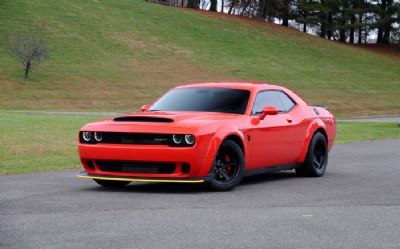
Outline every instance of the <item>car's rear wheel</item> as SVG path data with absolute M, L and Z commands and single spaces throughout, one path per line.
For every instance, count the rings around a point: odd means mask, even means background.
M 95 182 L 104 187 L 111 188 L 120 188 L 125 186 L 129 184 L 131 182 L 129 181 L 124 181 L 106 180 L 102 180 L 94 179 Z
M 227 191 L 232 189 L 238 185 L 242 179 L 244 174 L 244 169 L 245 161 L 242 149 L 234 142 L 230 140 L 225 140 L 221 145 L 218 151 L 211 170 L 209 175 L 209 179 L 208 183 L 211 188 L 215 190 L 222 191 Z
M 328 161 L 328 153 L 327 142 L 325 137 L 321 132 L 315 133 L 310 142 L 307 154 L 304 162 L 300 168 L 296 169 L 296 171 L 299 175 L 303 176 L 318 177 L 323 176 L 326 170 L 327 165 Z

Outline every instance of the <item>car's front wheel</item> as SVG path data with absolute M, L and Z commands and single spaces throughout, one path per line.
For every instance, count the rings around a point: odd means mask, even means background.
M 243 152 L 241 148 L 234 142 L 230 140 L 225 140 L 221 145 L 218 151 L 211 170 L 209 175 L 209 179 L 208 183 L 211 188 L 215 190 L 222 191 L 227 191 L 232 189 L 238 185 L 242 179 L 244 175 L 244 171 L 245 161 Z
M 328 155 L 327 142 L 325 137 L 322 133 L 318 132 L 313 135 L 313 136 L 310 142 L 307 154 L 304 162 L 300 168 L 296 169 L 297 174 L 304 176 L 319 177 L 325 174 L 328 161 Z
M 95 182 L 104 187 L 111 188 L 120 188 L 125 186 L 129 184 L 131 182 L 129 181 L 124 181 L 108 180 L 104 180 L 94 179 Z

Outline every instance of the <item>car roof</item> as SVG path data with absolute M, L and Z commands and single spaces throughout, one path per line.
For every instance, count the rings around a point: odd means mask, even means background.
M 286 88 L 276 85 L 266 83 L 262 82 L 204 82 L 202 83 L 195 83 L 182 85 L 175 87 L 176 89 L 183 88 L 205 87 L 220 88 L 225 88 L 240 89 L 254 91 L 268 89 L 286 90 Z

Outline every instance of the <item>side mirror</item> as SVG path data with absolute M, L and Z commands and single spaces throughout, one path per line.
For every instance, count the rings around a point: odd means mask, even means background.
M 268 115 L 276 115 L 280 112 L 279 111 L 276 107 L 272 106 L 266 106 L 263 108 L 263 112 L 260 116 L 259 114 L 259 119 L 262 120 Z
M 140 111 L 143 112 L 147 111 L 147 109 L 152 105 L 148 104 L 144 104 L 146 105 L 141 106 Z
M 262 119 L 263 121 L 264 119 L 267 115 L 275 115 L 279 114 L 279 110 L 276 107 L 272 106 L 265 106 L 263 109 L 263 113 L 258 116 L 251 119 L 251 123 L 254 125 L 258 125 Z

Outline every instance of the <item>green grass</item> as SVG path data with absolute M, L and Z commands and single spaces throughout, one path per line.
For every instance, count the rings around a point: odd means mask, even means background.
M 59 169 L 80 167 L 79 157 L 77 151 L 77 134 L 80 127 L 84 124 L 91 121 L 103 118 L 99 116 L 54 115 L 31 113 L 23 113 L 7 112 L 1 111 L 0 116 L 0 174 L 12 174 Z M 371 140 L 387 138 L 400 138 L 400 129 L 396 124 L 374 123 L 350 123 L 340 122 L 338 126 L 336 143 L 345 143 L 362 140 Z
M 336 143 L 348 143 L 367 140 L 377 140 L 391 138 L 400 138 L 400 128 L 397 123 L 370 123 L 364 122 L 366 123 L 354 122 L 339 122 L 337 128 L 337 136 Z
M 102 117 L 90 116 L 58 115 L 36 114 L 13 113 L 7 112 L 0 112 L 0 174 L 11 174 L 40 171 L 49 170 L 60 169 L 79 166 L 79 159 L 76 145 L 78 137 L 78 132 L 81 126 L 88 122 L 101 118 Z
M 116 111 L 136 108 L 154 99 L 171 86 L 188 82 L 222 80 L 243 80 L 266 81 L 284 85 L 297 91 L 309 101 L 315 104 L 327 104 L 337 116 L 355 116 L 398 113 L 400 106 L 400 62 L 397 58 L 373 53 L 362 49 L 324 40 L 281 27 L 235 18 L 211 16 L 149 3 L 139 0 L 57 0 L 1 0 L 0 5 L 0 109 L 41 110 L 103 110 Z M 22 81 L 22 69 L 18 62 L 6 54 L 7 38 L 15 32 L 31 30 L 45 35 L 51 50 L 51 57 L 33 72 L 31 81 Z

